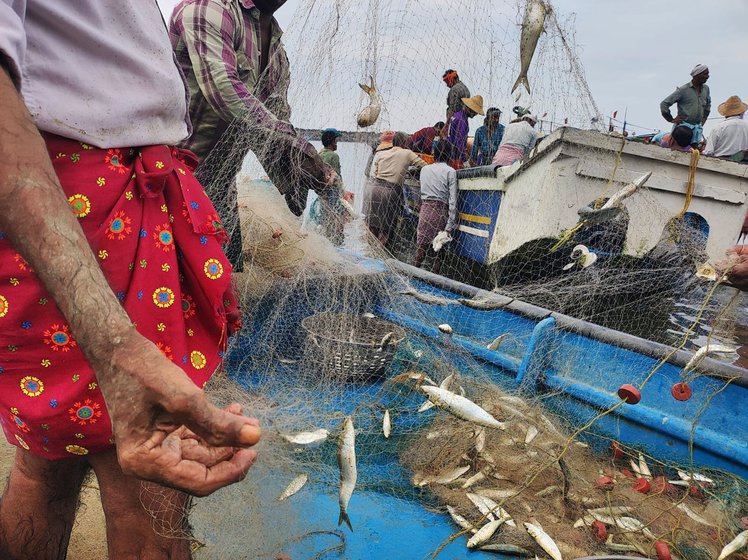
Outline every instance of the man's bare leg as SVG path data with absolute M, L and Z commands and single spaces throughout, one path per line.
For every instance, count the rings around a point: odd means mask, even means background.
M 81 485 L 88 469 L 86 461 L 80 458 L 49 460 L 34 455 L 19 448 L 16 453 L 13 467 L 0 503 L 0 557 L 11 560 L 61 560 L 65 558 L 76 511 Z
M 119 466 L 115 450 L 89 457 L 89 461 L 98 479 L 103 509 L 106 517 L 107 539 L 110 560 L 187 560 L 191 558 L 186 516 L 189 497 L 184 493 L 152 483 L 145 483 L 136 478 L 124 474 Z

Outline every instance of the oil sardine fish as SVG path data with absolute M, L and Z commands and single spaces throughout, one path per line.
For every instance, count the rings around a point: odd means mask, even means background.
M 539 38 L 545 27 L 545 22 L 549 9 L 544 0 L 527 0 L 526 8 L 522 27 L 520 43 L 520 56 L 521 68 L 520 73 L 512 88 L 511 93 L 513 93 L 520 85 L 524 85 L 528 93 L 531 93 L 530 86 L 527 75 Z
M 581 219 L 589 223 L 599 223 L 611 220 L 617 217 L 623 209 L 623 201 L 631 196 L 641 188 L 651 176 L 653 172 L 648 172 L 627 185 L 618 191 L 609 198 L 602 207 L 596 209 L 588 205 L 578 210 L 578 214 Z
M 454 378 L 454 373 L 451 373 L 440 383 L 439 387 L 446 390 L 451 390 L 451 384 Z M 424 412 L 431 409 L 435 406 L 431 400 L 427 399 L 419 408 L 416 412 Z
M 730 354 L 736 352 L 736 348 L 723 345 L 713 344 L 708 344 L 708 345 L 700 348 L 696 351 L 683 369 L 684 373 L 692 369 L 704 358 L 716 354 Z
M 534 556 L 534 553 L 522 547 L 516 545 L 496 543 L 498 544 L 491 544 L 480 546 L 479 550 L 498 553 L 499 554 L 512 556 L 527 557 L 529 558 Z
M 549 556 L 554 560 L 563 560 L 561 553 L 557 545 L 553 540 L 543 529 L 540 525 L 525 522 L 524 525 L 528 533 Z
M 446 390 L 439 387 L 422 386 L 421 389 L 436 406 L 449 412 L 459 418 L 483 426 L 502 430 L 506 429 L 506 425 L 496 419 L 489 413 L 478 405 L 466 398 Z
M 502 517 L 493 521 L 490 521 L 482 526 L 467 542 L 467 546 L 470 550 L 481 545 L 491 538 L 498 529 L 505 521 Z
M 441 484 L 448 484 L 455 481 L 468 471 L 471 469 L 470 465 L 466 465 L 464 466 L 460 466 L 450 471 L 442 472 L 431 476 L 421 477 L 416 476 L 413 481 L 416 486 L 422 487 L 432 483 Z
M 370 77 L 370 85 L 360 84 L 359 82 L 359 86 L 369 97 L 369 104 L 357 115 L 357 123 L 359 127 L 368 127 L 372 125 L 378 120 L 381 110 L 381 101 L 379 97 L 375 86 L 373 77 Z
M 487 345 L 486 349 L 496 351 L 504 340 L 505 340 L 508 335 L 508 333 L 503 333 L 505 334 L 500 335 Z
M 296 477 L 286 488 L 281 494 L 278 498 L 278 501 L 282 501 L 288 498 L 296 493 L 305 485 L 308 480 L 308 475 L 304 473 Z
M 385 438 L 389 438 L 391 431 L 391 421 L 390 414 L 388 409 L 386 409 L 384 414 L 382 428 L 383 426 L 383 434 Z
M 328 438 L 329 432 L 325 429 L 317 429 L 317 430 L 306 432 L 301 432 L 294 434 L 281 434 L 284 439 L 293 444 L 300 445 L 311 445 L 320 443 Z
M 338 527 L 344 520 L 350 529 L 353 530 L 348 513 L 348 505 L 356 485 L 357 475 L 355 444 L 355 432 L 353 422 L 351 416 L 347 416 L 344 421 L 342 430 L 339 439 L 337 457 L 340 473 L 340 482 L 339 499 L 340 513 L 338 523 Z
M 748 530 L 746 530 L 737 535 L 734 539 L 723 548 L 719 555 L 717 560 L 724 560 L 734 553 L 737 552 L 748 545 Z
M 458 513 L 453 506 L 447 504 L 447 509 L 450 515 L 455 522 L 460 528 L 464 529 L 469 530 L 473 533 L 477 533 L 477 529 L 468 521 Z
M 417 290 L 413 288 L 408 288 L 400 292 L 400 294 L 410 296 L 422 303 L 430 305 L 448 305 L 453 304 L 456 302 L 448 298 L 438 296 Z

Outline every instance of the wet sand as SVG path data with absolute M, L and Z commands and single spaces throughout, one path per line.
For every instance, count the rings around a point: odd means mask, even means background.
M 85 482 L 68 552 L 68 558 L 78 560 L 102 560 L 107 558 L 107 553 L 104 516 L 100 503 L 98 487 L 95 477 L 91 474 Z M 7 443 L 4 438 L 0 437 L 0 475 L 4 488 L 13 460 L 16 448 Z

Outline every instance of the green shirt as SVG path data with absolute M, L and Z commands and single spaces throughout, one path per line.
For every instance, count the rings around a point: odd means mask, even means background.
M 711 109 L 711 101 L 709 88 L 705 83 L 701 87 L 701 92 L 697 93 L 692 83 L 692 81 L 678 88 L 661 102 L 660 108 L 662 113 L 666 120 L 673 120 L 669 109 L 673 104 L 677 103 L 678 114 L 686 123 L 703 125 L 706 121 Z M 667 119 L 668 115 L 672 119 Z
M 324 147 L 319 150 L 319 155 L 323 162 L 327 164 L 334 169 L 338 175 L 342 180 L 341 171 L 340 158 L 336 151 L 331 150 Z

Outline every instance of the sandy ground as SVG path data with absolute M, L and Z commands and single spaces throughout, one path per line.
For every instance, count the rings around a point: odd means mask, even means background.
M 91 474 L 84 484 L 81 503 L 79 508 L 68 551 L 68 558 L 78 560 L 105 560 L 107 556 L 104 515 L 100 504 L 98 486 L 95 478 Z M 13 461 L 16 448 L 7 443 L 4 438 L 0 436 L 0 476 L 4 486 Z

